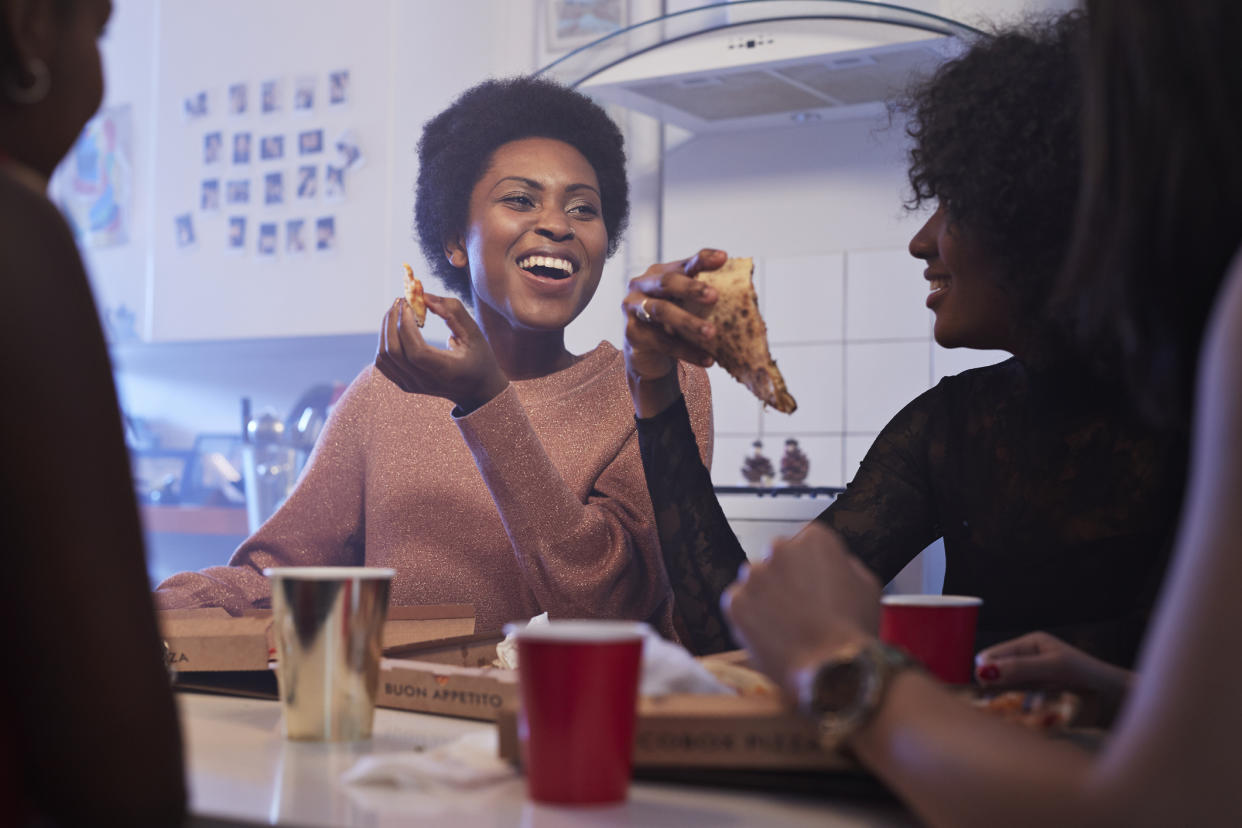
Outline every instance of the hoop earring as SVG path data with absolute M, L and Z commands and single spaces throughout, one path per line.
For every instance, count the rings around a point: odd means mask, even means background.
M 46 63 L 41 58 L 32 58 L 25 67 L 32 77 L 30 84 L 25 86 L 11 75 L 5 75 L 4 80 L 4 88 L 7 95 L 12 102 L 21 105 L 31 105 L 39 102 L 46 98 L 50 90 L 51 82 L 50 72 Z

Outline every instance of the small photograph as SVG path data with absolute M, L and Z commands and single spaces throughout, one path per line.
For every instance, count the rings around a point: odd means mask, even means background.
M 232 159 L 234 164 L 246 164 L 250 163 L 251 151 L 251 133 L 247 132 L 238 132 L 233 135 L 233 150 Z
M 305 220 L 301 219 L 291 219 L 286 221 L 286 244 L 285 249 L 287 254 L 294 255 L 306 252 Z
M 284 148 L 283 135 L 271 135 L 262 137 L 260 147 L 260 158 L 265 161 L 281 159 L 284 154 Z
M 223 152 L 223 137 L 221 132 L 216 131 L 205 133 L 203 141 L 203 160 L 205 164 L 213 164 L 218 163 L 222 160 Z
M 245 251 L 246 229 L 247 219 L 243 216 L 231 216 L 228 221 L 228 225 L 227 248 L 230 252 L 241 253 Z
M 269 80 L 261 83 L 260 90 L 261 110 L 263 114 L 270 114 L 280 110 L 280 85 L 278 80 Z
M 324 252 L 335 249 L 336 244 L 335 229 L 335 221 L 334 217 L 321 217 L 316 222 L 316 229 L 315 246 L 317 251 Z
M 187 213 L 175 217 L 175 233 L 176 243 L 179 248 L 187 248 L 195 244 L 196 240 L 192 218 L 191 214 Z
M 329 73 L 328 94 L 328 103 L 331 105 L 340 105 L 344 104 L 348 101 L 349 85 L 349 70 L 340 70 Z
M 200 204 L 200 210 L 207 212 L 212 212 L 220 210 L 220 188 L 218 179 L 207 179 L 202 181 L 201 187 Z
M 316 81 L 314 77 L 301 77 L 296 80 L 294 85 L 293 108 L 295 112 L 307 114 L 313 110 L 315 101 Z
M 245 114 L 248 108 L 248 86 L 244 83 L 238 83 L 228 86 L 228 110 L 230 115 L 240 115 Z
M 299 154 L 304 155 L 319 153 L 323 150 L 323 129 L 301 131 L 298 136 L 298 144 Z
M 296 198 L 300 200 L 311 200 L 317 196 L 318 170 L 317 165 L 305 165 L 298 167 L 296 175 Z
M 357 170 L 362 168 L 365 160 L 356 133 L 351 129 L 343 132 L 333 144 L 338 156 L 338 165 L 345 169 Z
M 236 204 L 248 204 L 250 201 L 250 183 L 249 179 L 243 179 L 239 180 L 231 180 L 226 183 L 226 190 L 225 194 L 226 202 L 231 205 Z
M 267 205 L 278 205 L 282 204 L 284 200 L 283 189 L 283 173 L 279 172 L 268 173 L 264 177 L 264 203 Z
M 191 120 L 204 117 L 208 114 L 208 108 L 207 95 L 206 91 L 199 91 L 185 98 L 183 104 L 183 113 L 187 120 Z
M 259 224 L 258 243 L 257 248 L 260 256 L 274 256 L 277 252 L 277 243 L 278 225 L 274 222 L 265 222 Z
M 323 198 L 330 202 L 338 202 L 343 200 L 345 196 L 344 176 L 345 172 L 343 168 L 325 165 Z

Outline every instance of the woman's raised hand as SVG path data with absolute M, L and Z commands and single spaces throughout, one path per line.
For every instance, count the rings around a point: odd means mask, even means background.
M 717 269 L 727 261 L 727 254 L 721 250 L 704 249 L 691 258 L 653 265 L 642 275 L 631 280 L 622 308 L 626 316 L 625 355 L 628 376 L 636 412 L 641 417 L 655 416 L 680 394 L 675 370 L 678 359 L 707 367 L 713 362 L 709 352 L 715 336 L 714 327 L 686 306 L 703 308 L 716 301 L 716 290 L 693 276 L 700 272 Z
M 421 335 L 412 310 L 404 298 L 396 300 L 385 316 L 380 333 L 375 366 L 389 379 L 406 392 L 428 394 L 452 400 L 463 412 L 470 412 L 494 398 L 507 386 L 508 381 L 483 333 L 459 300 L 425 293 L 427 309 L 445 320 L 451 332 L 447 350 L 428 345 Z

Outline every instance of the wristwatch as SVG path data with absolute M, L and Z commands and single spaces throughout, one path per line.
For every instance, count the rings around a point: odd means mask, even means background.
M 861 727 L 868 721 L 880 705 L 893 677 L 904 670 L 919 667 L 918 662 L 904 651 L 879 641 L 873 640 L 854 647 L 804 672 L 800 679 L 798 698 L 800 709 L 818 722 L 820 746 L 829 751 L 838 750 Z

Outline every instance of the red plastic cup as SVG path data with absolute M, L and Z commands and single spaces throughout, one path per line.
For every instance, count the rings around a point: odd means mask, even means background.
M 640 622 L 579 620 L 563 620 L 518 629 L 516 624 L 506 627 L 506 632 L 516 629 L 522 710 L 518 721 L 529 797 L 537 802 L 580 805 L 617 803 L 626 800 L 631 773 L 643 636 L 648 626 Z
M 950 684 L 969 684 L 972 680 L 975 637 L 977 618 L 982 599 L 970 596 L 944 595 L 892 595 L 882 597 L 880 637 L 885 642 L 901 647 L 921 662 L 933 675 Z

